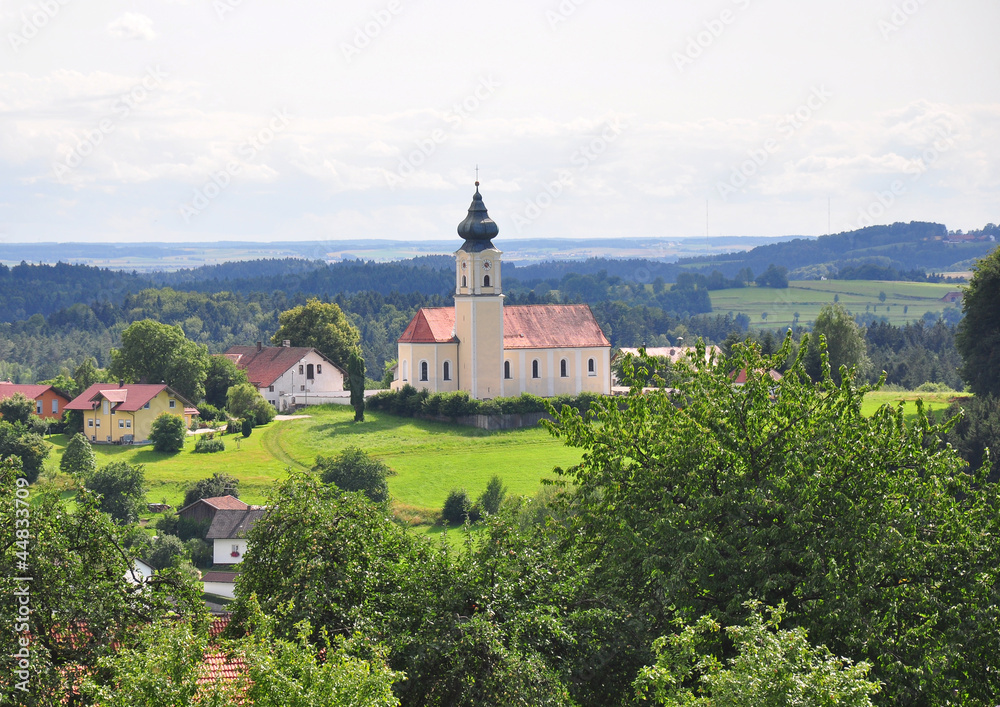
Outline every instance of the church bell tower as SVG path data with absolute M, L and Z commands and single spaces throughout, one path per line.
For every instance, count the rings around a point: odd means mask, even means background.
M 503 396 L 503 295 L 501 289 L 501 253 L 490 240 L 498 235 L 498 226 L 489 216 L 476 180 L 476 190 L 467 216 L 458 226 L 458 234 L 465 242 L 456 252 L 455 333 L 459 343 L 458 368 L 458 387 L 477 399 L 488 399 Z

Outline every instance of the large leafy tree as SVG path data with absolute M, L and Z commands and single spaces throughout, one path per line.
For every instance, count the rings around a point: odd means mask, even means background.
M 5 600 L 0 608 L 5 631 L 0 632 L 0 670 L 6 679 L 0 681 L 0 701 L 4 704 L 59 705 L 74 704 L 71 684 L 78 684 L 82 675 L 94 673 L 100 658 L 129 643 L 131 632 L 137 627 L 170 615 L 198 616 L 205 612 L 199 586 L 176 570 L 166 569 L 141 585 L 131 581 L 136 549 L 129 549 L 124 541 L 129 530 L 114 523 L 100 508 L 98 496 L 87 490 L 81 491 L 72 507 L 55 492 L 28 489 L 16 466 L 4 460 L 0 464 L 0 530 L 4 595 L 14 597 L 14 591 L 27 590 L 30 604 L 25 631 L 18 631 L 13 619 L 14 602 Z M 16 689 L 14 680 L 21 638 L 27 638 L 31 655 L 27 694 Z M 16 582 L 14 577 L 31 577 L 31 582 Z M 25 532 L 25 538 L 16 542 L 17 532 Z
M 977 263 L 975 272 L 965 292 L 963 304 L 964 317 L 959 324 L 955 344 L 964 361 L 961 373 L 963 378 L 977 395 L 1000 395 L 1000 247 Z
M 225 408 L 227 401 L 227 392 L 232 386 L 240 384 L 250 384 L 245 371 L 239 369 L 233 361 L 221 355 L 214 355 L 209 357 L 209 361 L 206 373 L 205 390 L 205 401 L 218 408 Z
M 239 479 L 228 474 L 216 472 L 211 476 L 198 481 L 186 491 L 182 507 L 185 507 L 203 498 L 211 498 L 229 495 L 239 498 Z
M 310 298 L 307 303 L 282 312 L 279 316 L 279 328 L 272 338 L 272 343 L 279 344 L 284 340 L 289 340 L 292 346 L 315 348 L 342 369 L 347 370 L 351 352 L 360 352 L 360 333 L 336 303 L 325 303 L 316 298 Z
M 806 367 L 813 380 L 818 381 L 824 378 L 821 336 L 825 341 L 826 351 L 833 379 L 839 383 L 841 375 L 840 370 L 843 365 L 850 369 L 855 369 L 858 376 L 863 379 L 871 366 L 867 353 L 867 345 L 863 333 L 849 312 L 839 303 L 823 306 L 814 323 L 812 335 L 808 338 L 808 353 L 806 359 Z
M 114 377 L 133 382 L 145 381 L 149 383 L 165 382 L 180 394 L 192 402 L 200 401 L 204 397 L 206 374 L 209 363 L 207 347 L 188 340 L 181 328 L 146 319 L 132 324 L 123 331 L 120 349 L 112 349 L 109 373 Z
M 653 630 L 663 634 L 675 617 L 692 621 L 705 613 L 729 625 L 743 623 L 750 598 L 775 606 L 786 603 L 790 627 L 804 626 L 813 640 L 839 655 L 872 664 L 872 678 L 886 684 L 881 700 L 914 705 L 985 702 L 1000 691 L 1000 659 L 994 645 L 1000 624 L 998 585 L 1000 562 L 1000 495 L 996 486 L 964 473 L 965 465 L 954 451 L 934 442 L 943 433 L 921 415 L 914 425 L 905 423 L 902 408 L 884 407 L 868 418 L 860 413 L 864 389 L 825 377 L 817 386 L 805 372 L 801 352 L 780 382 L 765 373 L 786 359 L 790 339 L 781 352 L 764 358 L 755 347 L 735 346 L 733 359 L 710 364 L 700 359 L 676 367 L 675 393 L 633 391 L 626 399 L 596 404 L 597 416 L 589 420 L 566 408 L 551 429 L 585 451 L 581 464 L 563 473 L 577 485 L 567 541 L 581 542 L 589 557 L 600 565 L 601 586 L 630 603 Z M 733 386 L 729 375 L 741 368 L 751 372 L 745 385 Z
M 145 494 L 145 474 L 143 465 L 132 465 L 124 461 L 114 461 L 99 469 L 84 481 L 86 488 L 100 496 L 99 504 L 101 509 L 109 514 L 119 523 L 126 524 L 136 522 L 143 509 Z

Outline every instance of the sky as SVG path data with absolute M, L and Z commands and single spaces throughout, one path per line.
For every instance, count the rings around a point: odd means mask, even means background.
M 477 169 L 485 202 L 503 238 L 658 237 L 822 235 L 874 224 L 921 220 L 969 231 L 1000 220 L 1000 7 L 996 0 L 714 0 L 706 2 L 623 0 L 508 0 L 489 3 L 452 0 L 392 0 L 321 2 L 246 0 L 38 0 L 0 0 L 0 243 L 298 241 L 349 239 L 436 240 L 453 238 L 473 195 Z

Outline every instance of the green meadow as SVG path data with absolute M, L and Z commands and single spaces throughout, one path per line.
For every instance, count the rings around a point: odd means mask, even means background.
M 353 410 L 343 405 L 310 407 L 307 418 L 274 422 L 255 429 L 249 438 L 225 434 L 226 451 L 212 454 L 194 453 L 194 438 L 189 436 L 182 452 L 172 455 L 159 454 L 150 447 L 94 446 L 99 466 L 117 459 L 144 464 L 148 487 L 147 502 L 165 502 L 177 508 L 183 499 L 185 489 L 199 479 L 220 471 L 240 478 L 240 498 L 251 504 L 263 503 L 273 482 L 286 477 L 288 469 L 310 469 L 318 455 L 331 456 L 352 445 L 384 460 L 396 473 L 388 481 L 398 517 L 413 523 L 433 522 L 452 488 L 465 488 L 473 499 L 483 492 L 492 474 L 499 475 L 512 495 L 535 494 L 543 478 L 554 478 L 553 467 L 567 467 L 580 462 L 581 451 L 569 448 L 541 428 L 495 432 L 368 412 L 364 424 L 353 423 Z M 68 439 L 58 434 L 50 439 L 55 445 L 46 465 L 50 475 L 59 480 L 58 465 Z
M 845 280 L 807 281 L 791 281 L 788 288 L 780 289 L 753 287 L 720 290 L 709 292 L 714 314 L 748 314 L 753 328 L 783 329 L 792 326 L 797 312 L 799 325 L 810 325 L 824 306 L 832 303 L 836 300 L 854 314 L 870 312 L 878 316 L 884 316 L 893 324 L 900 325 L 920 318 L 927 312 L 941 313 L 946 307 L 955 306 L 940 300 L 947 292 L 959 291 L 962 286 L 951 283 L 919 283 L 913 282 Z M 880 301 L 880 294 L 885 292 L 885 302 Z

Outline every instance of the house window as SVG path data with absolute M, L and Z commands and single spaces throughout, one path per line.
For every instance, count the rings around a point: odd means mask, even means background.
M 322 373 L 322 366 L 321 364 L 317 364 L 316 367 L 316 373 L 317 375 L 321 375 Z
M 269 392 L 274 392 L 274 386 L 272 385 L 271 384 L 268 388 Z
M 95 425 L 96 427 L 100 427 L 101 425 L 101 421 L 100 419 L 96 419 L 95 421 Z
M 451 380 L 450 366 L 450 362 L 445 361 L 443 365 L 443 380 L 447 381 Z
M 401 380 L 405 382 L 408 380 L 408 361 L 404 360 L 401 363 Z
M 491 285 L 490 276 L 485 274 L 483 284 L 484 287 L 490 287 Z
M 298 372 L 300 375 L 304 373 L 304 366 L 300 364 L 298 367 Z
M 304 385 L 300 385 L 300 392 L 304 392 L 305 391 L 305 387 Z
M 595 359 L 591 358 L 588 361 L 588 375 L 592 376 L 596 376 L 596 363 Z
M 172 409 L 176 408 L 176 402 L 174 399 L 170 399 L 169 402 L 168 407 Z
M 147 402 L 143 405 L 143 409 L 147 410 L 150 409 L 150 404 L 151 403 Z
M 560 376 L 564 378 L 568 376 L 568 362 L 565 358 L 560 361 Z
M 508 380 L 512 378 L 510 361 L 504 361 L 504 378 Z
M 43 402 L 39 400 L 40 401 L 36 401 L 36 413 L 37 415 L 41 415 L 43 411 Z
M 539 362 L 537 359 L 532 361 L 532 379 L 536 379 L 540 378 L 539 367 Z
M 314 379 L 314 365 L 309 363 L 306 367 L 306 377 L 309 381 Z
M 420 381 L 428 381 L 428 365 L 427 361 L 421 361 L 420 366 Z
M 58 399 L 53 399 L 51 402 L 51 410 L 52 414 L 57 414 L 58 412 L 58 405 L 59 407 Z
M 94 419 L 88 419 L 88 427 L 94 427 Z
M 125 425 L 124 426 L 125 420 L 122 419 L 118 419 L 118 425 L 120 429 L 124 429 Z
M 126 420 L 125 422 L 125 426 L 127 429 L 131 429 L 132 425 L 132 421 L 130 420 Z

